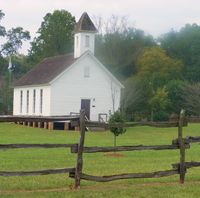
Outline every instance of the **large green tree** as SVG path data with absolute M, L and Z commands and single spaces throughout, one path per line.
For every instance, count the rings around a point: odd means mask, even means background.
M 148 98 L 146 102 L 149 104 L 148 108 L 151 115 L 151 119 L 152 121 L 155 117 L 158 121 L 162 115 L 163 118 L 166 117 L 165 112 L 166 114 L 168 108 L 171 101 L 169 99 L 168 90 L 165 88 L 168 83 L 172 80 L 179 79 L 181 79 L 181 71 L 183 66 L 181 61 L 176 59 L 170 58 L 166 53 L 164 50 L 157 46 L 155 47 L 145 48 L 144 50 L 138 58 L 137 63 L 137 74 L 145 85 L 143 91 L 149 93 Z
M 184 64 L 184 67 L 182 71 L 184 78 L 192 82 L 196 82 L 200 81 L 200 26 L 196 24 L 187 24 L 181 30 L 177 32 L 173 30 L 165 34 L 159 39 L 161 44 L 161 47 L 166 50 L 167 54 L 173 57 L 181 59 Z
M 37 63 L 42 59 L 46 57 L 63 54 L 71 52 L 73 48 L 73 33 L 75 22 L 75 17 L 71 15 L 72 14 L 65 10 L 56 10 L 52 13 L 47 13 L 43 19 L 43 20 L 40 27 L 37 32 L 38 36 L 34 38 L 34 40 L 31 44 L 31 48 L 29 52 L 29 57 L 32 64 L 36 64 Z
M 151 47 L 145 48 L 137 60 L 137 75 L 144 79 L 144 81 L 148 82 L 149 84 L 152 88 L 152 90 L 156 90 L 158 87 L 162 87 L 164 85 L 170 80 L 176 79 L 180 79 L 181 77 L 181 71 L 183 66 L 181 61 L 177 59 L 169 57 L 164 50 L 157 46 L 153 47 Z

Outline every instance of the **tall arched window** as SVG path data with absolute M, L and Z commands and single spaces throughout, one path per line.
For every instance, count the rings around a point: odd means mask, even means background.
M 27 98 L 26 105 L 26 112 L 28 115 L 29 111 L 29 90 L 27 90 L 27 95 L 26 100 Z
M 33 93 L 33 113 L 35 113 L 36 103 L 36 90 L 34 88 Z
M 40 89 L 40 112 L 42 115 L 43 109 L 43 89 Z
M 21 89 L 20 94 L 20 113 L 22 113 L 23 107 L 23 91 Z

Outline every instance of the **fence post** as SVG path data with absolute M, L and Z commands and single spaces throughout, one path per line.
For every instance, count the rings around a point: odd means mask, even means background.
M 179 169 L 180 177 L 180 183 L 183 184 L 184 182 L 186 170 L 185 167 L 185 145 L 183 137 L 183 129 L 182 131 L 183 127 L 183 124 L 185 115 L 185 111 L 183 110 L 181 110 L 179 119 L 178 130 L 178 139 L 180 151 L 180 165 Z
M 77 159 L 77 163 L 75 173 L 75 189 L 80 188 L 80 180 L 82 172 L 83 162 L 83 150 L 84 146 L 85 132 L 85 112 L 86 111 L 82 110 L 80 112 L 80 141 L 78 147 Z

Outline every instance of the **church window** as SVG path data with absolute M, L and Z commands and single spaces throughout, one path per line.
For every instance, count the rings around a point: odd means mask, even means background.
M 23 105 L 23 91 L 21 89 L 20 94 L 20 113 L 22 113 Z
M 36 90 L 34 88 L 33 93 L 33 113 L 35 113 L 36 101 Z
M 87 65 L 85 68 L 84 66 L 84 76 L 85 78 L 89 78 L 90 76 L 90 69 Z
M 29 113 L 29 90 L 27 90 L 27 95 L 26 108 L 26 113 Z
M 40 89 L 40 112 L 42 115 L 43 109 L 43 89 Z
M 90 45 L 90 40 L 88 39 L 90 39 L 89 35 L 86 35 L 85 38 L 85 47 L 89 47 Z

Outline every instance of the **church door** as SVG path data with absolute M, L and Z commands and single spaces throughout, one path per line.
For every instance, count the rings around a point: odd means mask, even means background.
M 85 114 L 89 120 L 90 118 L 90 99 L 81 99 L 81 109 L 84 109 L 85 110 Z

